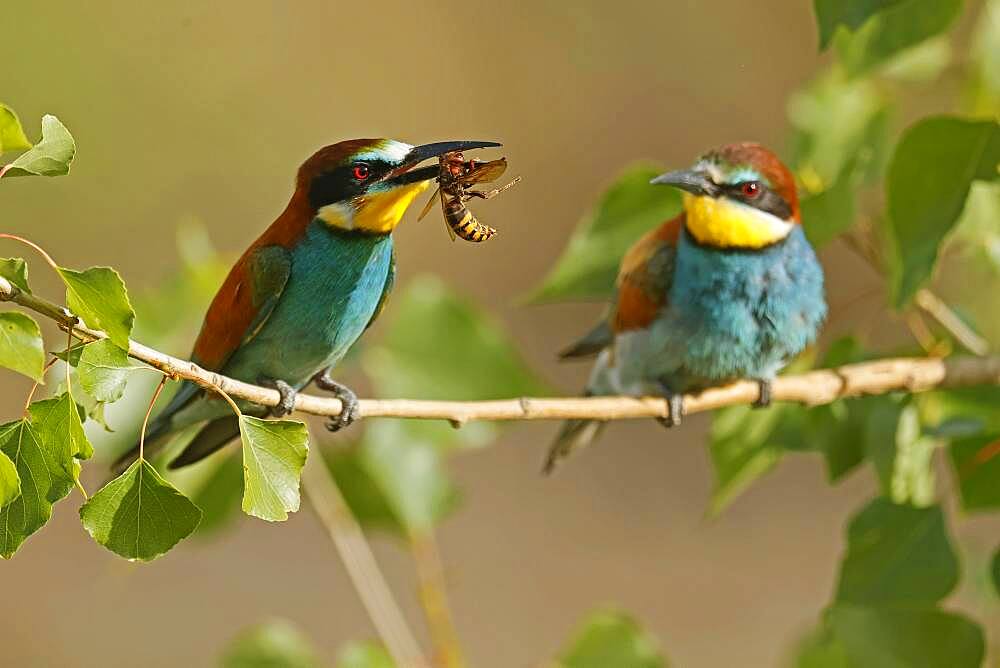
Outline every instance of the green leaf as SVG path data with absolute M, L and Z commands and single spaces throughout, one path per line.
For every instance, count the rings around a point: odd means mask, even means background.
M 44 373 L 45 353 L 41 331 L 35 320 L 21 312 L 2 312 L 0 316 L 0 365 L 22 374 L 38 382 L 42 382 Z
M 860 176 L 867 182 L 880 169 L 885 157 L 890 112 L 886 98 L 874 82 L 866 79 L 848 80 L 839 70 L 835 69 L 818 77 L 790 96 L 787 105 L 787 115 L 794 129 L 793 139 L 796 170 L 811 192 L 817 192 L 831 188 L 835 182 Z
M 0 451 L 0 509 L 6 506 L 19 497 L 21 492 L 20 481 L 15 464 L 8 455 Z
M 561 668 L 656 668 L 666 667 L 666 661 L 660 652 L 657 642 L 651 637 L 629 616 L 615 612 L 601 612 L 591 616 L 577 632 L 575 638 L 557 661 L 557 665 Z
M 288 420 L 265 420 L 249 416 L 241 415 L 239 419 L 242 445 L 245 486 L 242 507 L 247 514 L 269 521 L 285 521 L 287 513 L 297 511 L 300 503 L 299 482 L 301 470 L 305 462 L 308 450 L 308 433 L 304 423 Z
M 719 410 L 713 415 L 710 433 L 709 452 L 715 475 L 715 488 L 712 495 L 710 512 L 717 515 L 757 479 L 771 470 L 780 460 L 784 451 L 780 433 L 776 439 L 775 434 L 784 417 L 800 418 L 803 412 L 784 405 L 777 405 L 765 410 L 755 410 L 747 406 L 735 406 Z M 786 424 L 785 429 L 795 431 L 794 427 Z
M 72 458 L 89 459 L 93 454 L 93 447 L 83 431 L 81 409 L 69 394 L 64 392 L 56 397 L 33 403 L 31 407 L 31 418 L 38 435 L 47 448 L 59 453 L 57 458 L 65 464 L 65 474 L 72 475 L 77 469 Z
M 309 640 L 289 622 L 282 620 L 272 620 L 242 632 L 227 647 L 221 661 L 222 668 L 319 668 L 321 664 Z
M 822 626 L 809 635 L 798 647 L 795 668 L 852 668 L 844 646 L 832 635 L 829 629 Z
M 962 0 L 901 0 L 880 12 L 853 34 L 837 40 L 837 45 L 842 61 L 850 75 L 857 76 L 864 73 L 945 30 L 961 14 Z M 826 0 L 834 3 L 838 0 Z
M 386 530 L 405 535 L 406 531 L 402 520 L 396 513 L 390 502 L 368 470 L 365 463 L 363 447 L 359 446 L 329 449 L 324 454 L 327 465 L 352 514 L 363 527 Z
M 836 596 L 836 602 L 862 605 L 901 605 L 934 604 L 954 589 L 959 577 L 959 565 L 946 532 L 944 517 L 940 507 L 917 508 L 895 504 L 883 498 L 877 498 L 851 519 L 847 532 L 848 548 L 841 567 Z
M 369 426 L 361 452 L 361 460 L 365 470 L 385 499 L 384 504 L 390 508 L 394 517 L 406 533 L 430 530 L 454 507 L 457 500 L 457 492 L 445 473 L 440 449 L 432 442 L 415 438 L 398 420 L 379 420 Z M 364 513 L 370 516 L 381 511 L 378 505 L 374 505 Z M 355 496 L 352 502 L 356 503 L 360 497 Z
M 829 482 L 836 482 L 855 469 L 864 460 L 866 428 L 870 421 L 869 414 L 875 404 L 886 401 L 886 397 L 876 396 L 835 401 L 827 405 L 813 407 L 806 410 L 805 430 L 802 438 L 808 441 L 811 449 L 819 451 L 824 456 Z M 832 368 L 868 360 L 872 357 L 854 337 L 842 337 L 830 345 L 819 367 Z
M 14 111 L 4 104 L 0 103 L 0 154 L 10 151 L 17 151 L 30 149 L 32 145 L 26 136 L 24 132 L 19 119 Z
M 801 204 L 801 215 L 806 236 L 815 248 L 820 248 L 850 229 L 855 220 L 856 208 L 853 179 L 849 178 L 840 178 L 828 189 L 804 199 Z
M 969 511 L 988 510 L 1000 507 L 1000 450 L 1000 438 L 995 433 L 954 440 L 950 443 L 949 452 L 953 470 L 958 483 L 963 508 Z
M 134 315 L 124 283 L 116 271 L 108 267 L 93 267 L 81 272 L 60 267 L 58 271 L 66 286 L 66 298 L 69 309 L 78 316 L 91 328 L 103 330 L 116 345 L 126 351 L 129 346 L 129 338 L 134 322 Z
M 391 657 L 381 644 L 371 642 L 366 643 L 355 643 L 345 646 L 338 654 L 336 668 L 394 668 L 395 665 Z
M 826 49 L 837 29 L 842 26 L 849 30 L 854 31 L 879 12 L 900 2 L 902 0 L 814 0 L 814 5 L 819 33 L 819 43 L 821 51 Z
M 938 77 L 952 61 L 952 49 L 947 36 L 939 35 L 903 52 L 889 60 L 880 73 L 884 77 L 911 83 L 923 83 L 930 82 Z
M 42 139 L 29 150 L 22 154 L 11 163 L 0 169 L 0 176 L 22 176 L 31 175 L 56 176 L 68 174 L 76 149 L 74 140 L 63 124 L 54 115 L 45 115 L 42 119 Z
M 924 282 L 931 276 L 941 243 L 958 221 L 973 181 L 997 179 L 1000 160 L 1000 125 L 995 121 L 970 121 L 952 117 L 939 116 L 922 120 L 907 130 L 901 139 L 891 160 L 886 186 L 887 190 L 890 233 L 897 251 L 894 280 L 894 300 L 897 308 L 907 304 Z
M 6 278 L 10 283 L 26 293 L 31 294 L 28 284 L 28 271 L 26 262 L 21 258 L 0 258 L 0 276 Z
M 577 225 L 564 252 L 542 283 L 528 297 L 533 303 L 606 298 L 612 294 L 620 261 L 626 251 L 642 234 L 681 212 L 681 198 L 678 189 L 652 185 L 648 182 L 664 170 L 650 163 L 640 163 L 630 167 L 608 188 L 595 208 Z
M 936 439 L 922 432 L 917 406 L 908 397 L 899 402 L 885 400 L 872 402 L 864 435 L 866 452 L 876 469 L 884 495 L 896 503 L 909 503 L 920 506 L 933 504 L 935 489 L 935 477 L 932 458 L 938 444 Z
M 72 346 L 63 350 L 52 352 L 51 354 L 62 361 L 67 363 L 72 367 L 77 367 L 84 348 L 90 344 L 86 343 L 77 343 Z
M 133 561 L 150 561 L 164 554 L 194 531 L 201 519 L 201 512 L 192 502 L 158 474 L 153 466 L 144 460 L 136 460 L 125 472 L 105 485 L 80 508 L 80 516 L 83 526 L 97 542 L 120 556 Z
M 825 620 L 832 636 L 839 643 L 847 657 L 847 665 L 851 668 L 979 668 L 982 664 L 985 650 L 982 629 L 965 617 L 931 608 L 883 608 L 838 604 L 827 611 Z
M 0 556 L 9 559 L 25 540 L 47 522 L 51 515 L 52 505 L 69 494 L 75 483 L 72 458 L 64 449 L 47 448 L 31 420 L 19 420 L 0 426 L 0 449 L 14 464 L 21 482 L 21 495 L 0 510 Z M 35 403 L 32 407 L 32 418 L 38 407 Z
M 994 592 L 1000 597 L 1000 547 L 993 554 L 990 565 L 990 577 Z
M 994 113 L 1000 105 L 1000 0 L 986 0 L 981 8 L 975 33 L 972 37 L 969 68 L 971 70 L 968 83 L 968 107 L 970 112 L 978 116 L 987 116 Z
M 924 395 L 921 405 L 923 422 L 928 430 L 949 435 L 955 431 L 955 427 L 961 427 L 959 436 L 968 436 L 979 434 L 1000 434 L 1000 411 L 995 410 L 1000 403 L 1000 387 L 989 385 L 982 386 L 939 391 Z
M 86 345 L 80 355 L 77 367 L 77 373 L 84 390 L 99 402 L 112 403 L 121 399 L 125 390 L 129 371 L 137 368 L 130 361 L 125 351 L 109 339 L 103 339 Z

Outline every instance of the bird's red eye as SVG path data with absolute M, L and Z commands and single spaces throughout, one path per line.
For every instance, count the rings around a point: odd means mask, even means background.
M 355 179 L 360 180 L 364 180 L 368 178 L 370 174 L 369 166 L 365 165 L 355 165 L 353 169 L 353 175 Z
M 755 181 L 750 181 L 742 184 L 741 189 L 743 195 L 748 198 L 756 198 L 760 193 L 761 189 L 759 183 Z

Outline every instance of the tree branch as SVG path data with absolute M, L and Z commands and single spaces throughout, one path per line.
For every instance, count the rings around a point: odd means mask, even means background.
M 771 390 L 773 400 L 815 405 L 830 403 L 840 398 L 881 394 L 896 391 L 918 392 L 938 388 L 953 388 L 1000 383 L 1000 356 L 979 357 L 958 356 L 947 359 L 929 358 L 893 358 L 777 378 Z M 520 398 L 486 401 L 451 401 L 362 399 L 359 408 L 359 417 L 386 417 L 447 420 L 458 426 L 472 420 L 526 420 L 581 419 L 611 420 L 668 416 L 668 403 L 660 397 L 574 397 L 570 398 Z M 186 379 L 208 388 L 219 388 L 231 396 L 265 406 L 276 406 L 281 398 L 276 390 L 246 383 L 204 369 L 192 362 L 173 357 L 132 341 L 127 354 L 173 377 Z M 63 329 L 71 329 L 75 336 L 87 341 L 105 338 L 103 333 L 86 327 L 65 308 L 23 292 L 0 276 L 0 301 L 10 301 L 55 320 Z M 759 389 L 756 382 L 741 381 L 685 397 L 685 411 L 689 414 L 755 402 Z M 323 416 L 336 416 L 343 410 L 339 399 L 299 393 L 294 407 L 297 412 Z

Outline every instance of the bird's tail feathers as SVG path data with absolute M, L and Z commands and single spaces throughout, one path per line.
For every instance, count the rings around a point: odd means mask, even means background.
M 542 470 L 545 475 L 550 475 L 561 460 L 588 445 L 598 437 L 606 423 L 602 421 L 585 419 L 575 419 L 564 422 L 560 431 L 550 448 Z
M 615 338 L 609 323 L 605 318 L 581 338 L 560 352 L 558 357 L 562 360 L 586 358 L 595 356 L 612 343 Z
M 168 464 L 168 469 L 175 469 L 195 463 L 214 453 L 241 435 L 238 417 L 234 414 L 213 420 L 204 425 L 193 439 L 189 442 L 181 453 Z

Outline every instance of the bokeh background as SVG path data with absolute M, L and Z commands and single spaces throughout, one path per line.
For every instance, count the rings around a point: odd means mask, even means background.
M 553 353 L 599 317 L 600 304 L 526 306 L 518 304 L 558 257 L 573 226 L 626 164 L 643 157 L 680 167 L 711 146 L 748 138 L 788 151 L 787 97 L 821 66 L 811 3 L 804 0 L 619 2 L 323 2 L 8 2 L 0 42 L 0 99 L 16 108 L 29 129 L 43 113 L 56 113 L 75 135 L 79 151 L 69 179 L 16 179 L 2 185 L 0 227 L 36 240 L 67 266 L 113 265 L 136 293 L 156 287 L 182 263 L 177 240 L 201 224 L 224 257 L 234 258 L 285 206 L 296 166 L 319 146 L 346 138 L 384 135 L 415 143 L 464 138 L 500 140 L 521 186 L 476 211 L 502 233 L 487 245 L 453 244 L 434 217 L 417 224 L 413 212 L 398 232 L 400 284 L 429 271 L 499 315 L 531 364 L 567 394 L 583 385 L 587 365 L 556 365 Z M 708 418 L 698 415 L 670 434 L 652 422 L 618 423 L 592 449 L 546 480 L 537 471 L 556 424 L 514 425 L 495 446 L 453 458 L 449 464 L 464 493 L 464 504 L 439 532 L 456 620 L 472 666 L 532 666 L 556 652 L 579 619 L 596 607 L 612 605 L 633 613 L 657 637 L 675 666 L 779 666 L 828 600 L 842 552 L 844 520 L 876 489 L 868 471 L 830 488 L 818 457 L 791 458 L 716 519 L 705 515 L 712 482 L 704 445 Z M 190 540 L 151 565 L 131 565 L 94 546 L 78 522 L 78 495 L 56 506 L 53 521 L 0 569 L 0 586 L 9 604 L 0 631 L 5 666 L 213 666 L 225 641 L 250 624 L 281 616 L 303 629 L 328 659 L 346 641 L 374 634 L 324 531 L 307 508 L 279 526 L 243 518 L 236 528 L 212 540 Z M 834 315 L 828 334 L 861 329 L 892 342 L 876 275 L 835 243 L 822 253 Z M 375 537 L 377 554 L 412 620 L 420 621 L 411 564 L 396 540 Z M 15 417 L 27 385 L 4 373 L 0 393 L 2 418 Z M 184 324 L 171 352 L 185 355 L 204 304 L 176 318 Z M 962 524 L 973 540 L 1000 529 L 995 519 Z M 58 296 L 58 288 L 35 262 L 35 291 Z M 88 487 L 99 483 L 103 473 L 91 470 Z

